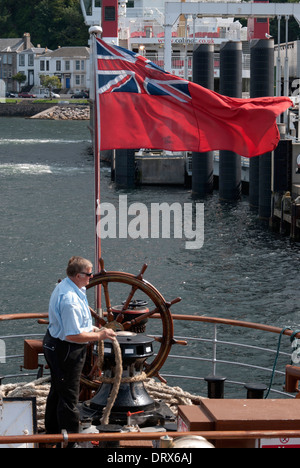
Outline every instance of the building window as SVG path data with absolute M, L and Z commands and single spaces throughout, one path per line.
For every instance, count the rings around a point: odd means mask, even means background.
M 83 59 L 81 62 L 81 71 L 84 71 L 85 69 L 85 62 Z
M 25 67 L 25 55 L 20 54 L 19 57 L 19 66 L 21 67 Z
M 59 60 L 60 61 L 56 61 L 56 71 L 61 71 L 61 61 Z
M 45 61 L 40 61 L 40 71 L 45 71 Z
M 33 54 L 29 54 L 28 57 L 28 66 L 33 67 L 34 65 L 34 56 Z
M 80 60 L 76 60 L 75 65 L 75 67 L 76 71 L 80 71 Z
M 70 71 L 70 61 L 69 60 L 65 62 L 65 71 Z
M 104 15 L 105 21 L 115 21 L 116 19 L 116 10 L 114 6 L 106 6 L 105 9 Z
M 80 86 L 81 82 L 80 75 L 75 75 L 75 82 L 76 86 Z

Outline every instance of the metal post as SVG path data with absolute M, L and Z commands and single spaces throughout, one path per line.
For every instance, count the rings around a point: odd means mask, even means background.
M 166 71 L 171 72 L 172 64 L 172 24 L 168 24 L 166 25 L 165 26 L 165 40 L 164 61 L 164 67 Z
M 100 141 L 101 137 L 100 126 L 100 111 L 98 114 L 99 104 L 97 101 L 97 87 L 96 76 L 97 52 L 96 37 L 100 37 L 102 32 L 102 28 L 94 26 L 89 29 L 92 50 L 91 59 L 92 66 L 91 68 L 92 98 L 94 113 L 94 120 L 93 124 L 94 132 L 94 167 L 95 175 L 94 173 L 95 180 L 94 184 L 95 208 L 95 263 L 94 267 L 97 272 L 100 271 L 101 243 L 101 239 L 98 230 L 100 219 L 100 196 L 101 192 L 100 187 L 100 151 L 101 145 Z M 101 287 L 97 286 L 95 289 L 95 296 L 96 310 L 99 316 L 102 316 L 101 303 Z
M 281 20 L 281 16 L 278 16 L 278 45 L 276 69 L 276 96 L 281 96 L 281 66 L 280 47 L 280 34 Z
M 217 324 L 215 324 L 214 326 L 214 330 L 213 347 L 213 375 L 216 375 L 217 357 Z
M 185 50 L 184 69 L 184 77 L 187 81 L 188 79 L 188 17 L 189 16 L 185 15 Z
M 289 96 L 289 67 L 288 48 L 288 28 L 289 16 L 285 16 L 286 22 L 286 37 L 285 54 L 284 73 L 284 94 L 285 96 Z M 287 126 L 288 122 L 288 112 L 287 110 L 284 114 L 284 122 Z
M 193 18 L 193 45 L 195 45 L 196 39 L 196 19 L 197 17 L 194 13 Z
M 288 28 L 289 16 L 287 16 L 285 17 L 286 21 L 286 37 L 285 52 L 285 56 L 284 75 L 284 95 L 287 96 L 289 95 L 289 67 L 288 48 Z

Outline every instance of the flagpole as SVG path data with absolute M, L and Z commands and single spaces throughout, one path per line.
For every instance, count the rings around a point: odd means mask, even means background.
M 89 31 L 91 38 L 91 46 L 92 50 L 91 57 L 91 88 L 92 94 L 91 98 L 93 102 L 93 112 L 94 148 L 94 175 L 95 207 L 94 205 L 95 213 L 95 268 L 96 272 L 101 270 L 100 264 L 101 252 L 100 219 L 100 202 L 101 198 L 100 183 L 100 158 L 101 138 L 100 117 L 97 87 L 97 49 L 96 38 L 101 36 L 102 28 L 98 26 L 92 26 Z M 96 310 L 99 317 L 102 317 L 101 298 L 101 287 L 99 284 L 95 289 L 95 296 Z

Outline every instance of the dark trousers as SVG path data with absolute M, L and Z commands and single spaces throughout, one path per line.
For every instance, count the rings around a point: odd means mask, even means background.
M 81 373 L 85 362 L 86 354 L 86 345 L 82 345 L 70 343 L 53 338 L 47 330 L 44 340 L 43 345 L 45 357 L 51 372 L 51 387 L 47 402 L 45 418 L 45 423 L 46 433 L 51 434 L 59 434 L 63 429 L 70 433 L 79 433 L 79 412 L 77 407 L 79 398 L 80 382 Z

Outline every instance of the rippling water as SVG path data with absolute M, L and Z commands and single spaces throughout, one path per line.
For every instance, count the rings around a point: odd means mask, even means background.
M 49 297 L 57 280 L 63 276 L 68 259 L 75 254 L 94 259 L 93 212 L 93 158 L 90 153 L 90 137 L 86 122 L 63 122 L 0 118 L 0 186 L 1 296 L 0 313 L 47 312 Z M 178 313 L 224 317 L 284 326 L 299 327 L 299 246 L 273 233 L 258 221 L 256 212 L 251 211 L 246 197 L 236 204 L 220 203 L 217 192 L 200 203 L 205 202 L 205 237 L 203 249 L 186 251 L 183 239 L 107 239 L 102 241 L 102 253 L 107 269 L 138 273 L 145 262 L 149 264 L 145 278 L 156 286 L 168 301 L 180 295 L 183 301 L 172 309 Z M 109 168 L 103 167 L 101 171 L 102 200 L 118 205 L 120 195 L 128 194 L 128 203 L 141 202 L 146 204 L 166 202 L 191 203 L 191 193 L 187 188 L 143 187 L 130 191 L 118 190 L 111 181 Z M 205 328 L 181 324 L 176 326 L 176 333 L 199 336 Z M 24 322 L 1 323 L 2 334 L 23 331 Z M 41 332 L 41 327 L 31 322 L 28 329 L 32 332 Z M 190 343 L 191 350 L 196 346 Z

